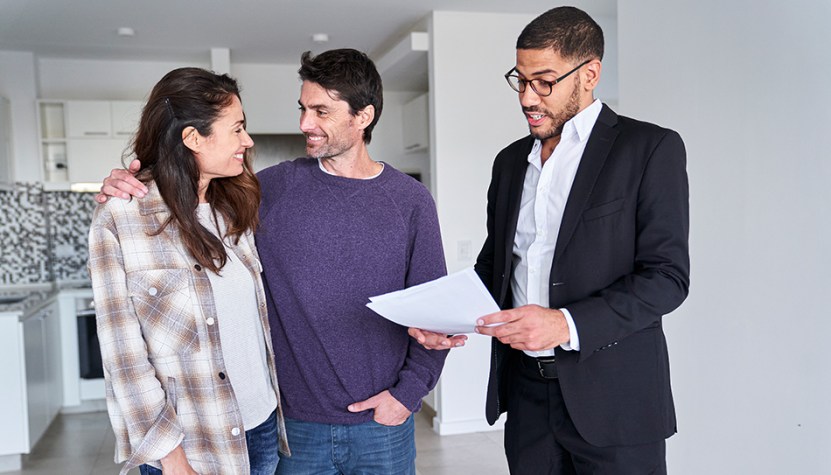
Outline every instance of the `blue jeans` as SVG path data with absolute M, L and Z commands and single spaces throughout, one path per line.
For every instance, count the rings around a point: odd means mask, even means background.
M 281 459 L 277 471 L 277 475 L 327 475 L 331 474 L 358 475 L 411 475 L 415 474 L 415 454 L 414 422 L 412 414 L 402 425 L 390 427 L 381 425 L 373 421 L 355 425 L 339 425 L 325 424 L 286 419 L 286 429 L 292 456 Z
M 250 465 L 250 471 L 251 475 L 274 475 L 276 469 L 280 460 L 278 449 L 278 430 L 275 410 L 268 419 L 258 426 L 245 432 Z M 140 475 L 162 475 L 162 471 L 152 466 L 144 464 L 139 467 Z

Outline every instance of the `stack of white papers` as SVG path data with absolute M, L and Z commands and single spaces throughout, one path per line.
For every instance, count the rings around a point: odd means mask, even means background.
M 423 284 L 370 298 L 369 308 L 389 320 L 406 327 L 413 327 L 445 334 L 472 333 L 479 317 L 499 311 L 498 306 L 473 269 L 467 269 Z

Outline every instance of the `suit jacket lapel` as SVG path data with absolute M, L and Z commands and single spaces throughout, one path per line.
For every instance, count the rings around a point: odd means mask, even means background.
M 554 263 L 562 255 L 573 234 L 587 204 L 598 177 L 602 169 L 618 133 L 615 127 L 617 123 L 617 115 L 608 106 L 604 105 L 589 138 L 578 168 L 568 199 L 563 216 L 554 255 Z
M 533 138 L 529 136 L 527 146 L 523 148 L 523 154 L 515 156 L 510 166 L 510 185 L 507 197 L 507 206 L 506 213 L 507 221 L 505 229 L 505 260 L 503 268 L 508 274 L 512 268 L 513 250 L 513 245 L 518 221 L 518 217 L 521 201 L 526 171 L 528 164 L 527 156 L 530 152 L 534 142 Z

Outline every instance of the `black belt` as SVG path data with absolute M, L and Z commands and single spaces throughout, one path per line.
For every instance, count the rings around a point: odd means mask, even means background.
M 554 356 L 538 357 L 531 357 L 523 352 L 521 361 L 524 367 L 527 368 L 536 370 L 543 379 L 558 379 L 558 372 Z

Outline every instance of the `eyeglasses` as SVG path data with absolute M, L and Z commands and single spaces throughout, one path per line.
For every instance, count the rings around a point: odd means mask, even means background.
M 536 94 L 543 97 L 548 96 L 552 93 L 553 86 L 563 80 L 583 66 L 592 60 L 586 60 L 568 72 L 552 81 L 538 79 L 528 80 L 520 77 L 516 72 L 516 67 L 509 70 L 504 76 L 511 88 L 519 93 L 524 93 L 529 82 L 531 87 Z

